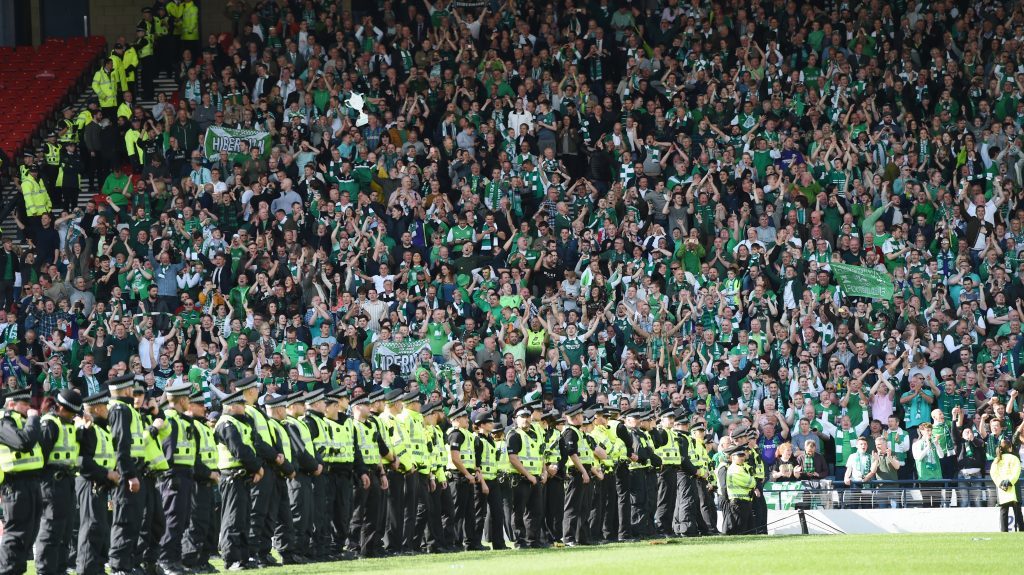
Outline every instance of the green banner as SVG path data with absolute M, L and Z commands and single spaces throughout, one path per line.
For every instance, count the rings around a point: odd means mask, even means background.
M 830 266 L 836 277 L 844 293 L 850 296 L 868 297 L 883 300 L 892 300 L 894 293 L 892 279 L 887 273 L 852 265 L 836 263 L 831 263 Z
M 409 375 L 417 365 L 418 356 L 421 351 L 429 348 L 429 343 L 425 338 L 415 340 L 407 340 L 400 342 L 385 342 L 377 344 L 373 350 L 372 361 L 374 369 L 382 369 L 387 370 L 397 365 L 403 375 Z
M 271 147 L 271 133 L 249 130 L 242 130 L 212 126 L 207 129 L 204 139 L 204 151 L 207 158 L 214 158 L 222 151 L 226 151 L 230 157 L 241 152 L 241 141 L 248 142 L 250 148 L 257 148 L 260 152 L 260 157 L 265 160 L 269 155 Z

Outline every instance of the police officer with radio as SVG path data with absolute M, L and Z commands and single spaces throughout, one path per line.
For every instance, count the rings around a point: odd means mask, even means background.
M 40 444 L 41 436 L 39 413 L 30 407 L 31 389 L 23 389 L 7 394 L 4 408 L 0 413 L 0 470 L 3 476 L 3 482 L 0 491 L 4 521 L 3 537 L 0 541 L 0 573 L 20 575 L 25 572 L 33 544 L 36 538 L 43 506 L 39 482 L 40 473 L 43 466 L 43 456 Z
M 129 575 L 138 565 L 136 554 L 143 515 L 140 474 L 144 462 L 143 421 L 133 404 L 134 373 L 130 373 L 105 382 L 111 396 L 108 408 L 109 426 L 115 453 L 116 470 L 120 475 L 120 482 L 112 494 L 113 516 L 110 541 L 109 562 L 113 575 Z
M 251 423 L 245 415 L 243 392 L 237 391 L 221 399 L 224 411 L 215 429 L 218 452 L 218 465 L 222 478 L 220 485 L 221 499 L 221 527 L 219 541 L 220 554 L 228 571 L 238 571 L 251 568 L 252 564 L 248 562 L 249 546 L 248 538 L 249 534 L 248 526 L 251 504 L 251 484 L 263 480 L 264 469 L 257 455 L 253 441 L 254 432 Z
M 79 450 L 78 434 L 74 419 L 83 412 L 81 396 L 75 389 L 64 389 L 57 394 L 54 411 L 42 416 L 40 441 L 44 462 L 41 486 L 43 501 L 43 511 L 35 551 L 35 571 L 42 575 L 64 575 L 68 568 L 68 548 L 75 512 L 74 478 L 78 464 Z
M 105 574 L 104 565 L 110 545 L 110 521 L 107 507 L 109 494 L 120 483 L 120 475 L 116 469 L 113 440 L 108 427 L 108 404 L 111 395 L 107 389 L 83 399 L 85 417 L 79 427 L 79 452 L 81 460 L 79 475 L 75 480 L 79 519 L 75 572 L 79 575 L 101 575 Z

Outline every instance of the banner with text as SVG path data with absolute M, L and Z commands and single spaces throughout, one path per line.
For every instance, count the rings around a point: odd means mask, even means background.
M 390 369 L 394 366 L 398 366 L 403 376 L 410 375 L 417 363 L 417 356 L 424 349 L 429 349 L 428 339 L 419 339 L 400 342 L 386 342 L 377 345 L 373 352 L 372 362 L 374 369 Z
M 887 273 L 852 265 L 835 263 L 831 263 L 830 265 L 844 293 L 850 296 L 867 297 L 883 300 L 892 300 L 894 293 L 892 279 Z
M 271 135 L 266 132 L 234 129 L 212 126 L 207 129 L 204 140 L 205 154 L 207 158 L 214 158 L 222 151 L 226 151 L 231 156 L 241 152 L 241 142 L 247 142 L 250 149 L 255 148 L 259 150 L 261 158 L 265 160 L 269 155 L 271 147 Z

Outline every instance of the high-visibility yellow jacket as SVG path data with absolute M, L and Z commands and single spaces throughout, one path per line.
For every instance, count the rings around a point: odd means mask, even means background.
M 95 72 L 92 82 L 92 88 L 97 95 L 100 107 L 105 108 L 115 107 L 117 104 L 117 78 L 116 71 L 112 69 L 109 74 L 103 67 Z

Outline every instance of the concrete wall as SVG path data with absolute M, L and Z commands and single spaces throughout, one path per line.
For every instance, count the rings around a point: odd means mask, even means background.
M 153 6 L 152 0 L 89 0 L 90 8 L 90 34 L 105 36 L 112 45 L 120 35 L 130 39 L 134 38 L 136 24 L 142 17 L 141 11 L 144 6 Z M 200 26 L 201 38 L 212 32 L 231 31 L 231 21 L 224 15 L 224 0 L 204 0 L 197 3 L 200 9 Z

